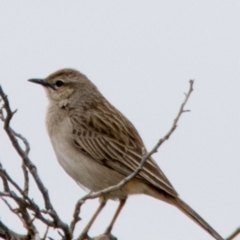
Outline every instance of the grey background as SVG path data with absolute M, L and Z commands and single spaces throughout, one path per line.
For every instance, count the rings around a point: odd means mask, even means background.
M 240 1 L 206 1 L 105 1 L 82 1 L 45 0 L 41 1 L 0 1 L 0 82 L 9 97 L 12 107 L 19 109 L 12 122 L 12 127 L 26 137 L 31 144 L 31 158 L 37 166 L 40 174 L 50 193 L 51 198 L 60 215 L 66 221 L 70 221 L 74 204 L 85 193 L 65 173 L 57 163 L 45 129 L 45 116 L 47 101 L 43 89 L 26 81 L 29 78 L 46 76 L 59 68 L 68 67 L 76 68 L 86 74 L 99 88 L 106 98 L 132 121 L 141 135 L 148 149 L 152 148 L 160 137 L 164 136 L 170 127 L 189 86 L 188 79 L 195 79 L 194 91 L 187 107 L 191 112 L 182 116 L 179 126 L 169 141 L 165 143 L 154 157 L 183 199 L 203 217 L 221 234 L 226 238 L 240 223 L 240 162 L 239 142 L 240 102 L 239 92 L 240 88 L 240 29 Z M 113 230 L 113 234 L 124 240 L 141 239 L 213 239 L 179 211 L 173 207 L 146 196 L 133 196 L 128 201 Z M 21 181 L 20 169 L 21 161 L 13 150 L 4 132 L 0 130 L 0 160 L 17 181 Z M 117 202 L 110 201 L 90 232 L 91 236 L 103 232 L 117 206 Z M 0 218 L 17 231 L 23 231 L 21 222 L 10 214 L 4 204 L 0 201 Z M 78 225 L 79 233 L 97 207 L 98 200 L 90 200 L 82 209 L 81 216 L 83 220 Z M 31 195 L 38 203 L 42 204 L 39 193 L 34 190 L 35 186 L 31 183 Z M 57 237 L 56 233 L 51 232 L 51 236 Z M 39 228 L 43 230 L 42 225 L 38 223 Z

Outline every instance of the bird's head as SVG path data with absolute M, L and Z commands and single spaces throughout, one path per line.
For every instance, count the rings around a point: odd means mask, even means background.
M 96 88 L 94 84 L 83 74 L 78 71 L 73 69 L 66 68 L 57 71 L 49 75 L 47 78 L 43 79 L 33 78 L 35 79 L 29 79 L 28 81 L 42 85 L 45 89 L 50 102 L 54 101 L 55 102 L 59 102 L 67 100 L 73 96 L 75 98 L 80 97 L 83 95 L 91 95 L 92 89 L 96 90 Z

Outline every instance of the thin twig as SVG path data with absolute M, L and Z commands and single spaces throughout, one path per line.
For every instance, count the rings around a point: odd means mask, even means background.
M 230 236 L 225 239 L 227 240 L 231 240 L 235 238 L 236 236 L 240 234 L 240 227 L 236 229 Z
M 24 197 L 27 196 L 28 196 L 29 188 L 29 179 L 27 167 L 25 165 L 23 161 L 22 163 L 22 167 L 24 178 L 24 187 L 23 194 L 24 192 Z
M 80 209 L 83 203 L 88 199 L 93 199 L 101 196 L 112 191 L 118 190 L 119 189 L 132 179 L 141 171 L 143 167 L 145 162 L 151 157 L 153 153 L 157 152 L 158 148 L 167 140 L 169 139 L 171 135 L 177 127 L 178 122 L 182 114 L 186 112 L 189 112 L 189 110 L 185 110 L 184 108 L 193 90 L 193 88 L 194 80 L 190 80 L 189 83 L 190 84 L 189 89 L 187 94 L 185 94 L 185 98 L 182 104 L 181 105 L 176 117 L 173 122 L 172 126 L 165 136 L 159 140 L 152 150 L 143 156 L 140 163 L 136 169 L 132 173 L 117 184 L 96 192 L 90 192 L 80 199 L 76 204 L 75 209 L 73 215 L 73 219 L 71 223 L 70 228 L 73 233 L 75 226 L 79 220 L 79 217 Z
M 80 200 L 76 203 L 75 208 L 73 215 L 73 219 L 70 225 L 70 230 L 72 234 L 73 234 L 76 224 L 82 219 L 79 216 L 81 207 L 84 203 L 85 202 L 84 200 L 82 201 Z
M 2 167 L 1 163 L 0 166 L 0 176 L 1 176 L 4 183 L 4 189 L 6 193 L 1 193 L 0 191 L 0 195 L 7 197 L 14 198 L 14 197 L 17 198 L 17 195 L 10 191 L 8 184 L 9 181 L 19 192 L 22 195 L 26 205 L 26 207 L 34 212 L 34 216 L 40 220 L 44 223 L 52 227 L 56 227 L 56 226 L 53 222 L 46 219 L 42 216 L 42 212 L 39 208 L 37 204 L 26 195 L 25 194 L 25 193 L 19 186 L 9 175 Z M 49 214 L 50 213 L 46 211 L 45 213 Z M 18 200 L 22 199 L 20 198 L 16 199 Z
M 4 124 L 4 128 L 13 146 L 23 161 L 23 163 L 27 168 L 33 177 L 43 197 L 46 209 L 48 210 L 48 214 L 53 218 L 55 227 L 62 229 L 65 235 L 66 240 L 67 239 L 71 239 L 71 234 L 69 228 L 60 218 L 56 212 L 51 202 L 49 197 L 48 192 L 41 180 L 37 172 L 37 168 L 36 167 L 31 161 L 28 156 L 29 150 L 30 152 L 30 147 L 28 141 L 21 135 L 12 130 L 10 126 L 10 122 L 13 116 L 16 111 L 12 111 L 7 97 L 0 85 L 0 97 L 2 98 L 3 104 L 0 114 Z M 24 181 L 25 181 L 24 185 L 24 190 L 25 196 L 24 194 L 25 198 L 28 191 L 28 177 L 27 173 L 23 167 L 24 175 Z M 25 150 L 22 149 L 17 140 L 17 138 L 21 139 L 23 142 L 25 146 Z M 6 116 L 4 116 L 3 109 L 5 110 L 6 114 Z M 36 214 L 37 217 L 39 214 L 39 210 Z
M 43 236 L 42 240 L 45 240 L 47 237 L 49 229 L 49 226 L 47 224 L 46 230 Z
M 21 195 L 25 197 L 25 194 L 19 186 L 10 176 L 6 171 L 7 170 L 3 169 L 1 162 L 0 165 L 0 176 L 4 176 L 7 180 L 8 181 L 16 188 Z
M 169 139 L 171 135 L 177 127 L 178 122 L 182 114 L 185 112 L 184 108 L 193 90 L 193 87 L 194 81 L 192 80 L 189 81 L 190 85 L 189 90 L 187 94 L 186 93 L 185 98 L 174 121 L 172 126 L 165 136 L 159 140 L 152 150 L 149 152 L 144 156 L 142 158 L 140 163 L 134 172 L 133 172 L 128 176 L 122 180 L 122 181 L 115 185 L 96 192 L 91 192 L 86 195 L 78 201 L 84 201 L 88 199 L 91 199 L 96 198 L 102 196 L 102 195 L 119 189 L 128 182 L 136 176 L 142 169 L 145 162 L 150 158 L 153 153 L 157 152 L 157 150 L 165 141 Z
M 2 239 L 21 240 L 28 240 L 27 235 L 21 235 L 15 232 L 10 229 L 1 221 L 0 222 L 0 237 L 4 238 Z
M 10 192 L 10 187 L 9 189 L 8 181 L 6 176 L 2 170 L 2 165 L 0 162 L 0 176 L 2 180 L 3 184 L 3 188 L 5 192 Z
M 12 208 L 12 207 L 8 201 L 3 197 L 2 196 L 0 197 L 2 200 L 6 205 L 10 211 L 17 215 L 18 215 L 18 209 L 14 208 L 16 209 Z
M 6 193 L 5 194 L 1 192 L 0 191 L 0 196 L 10 197 L 17 203 L 18 207 L 17 209 L 13 209 L 6 199 L 2 197 L 1 198 L 12 212 L 16 214 L 22 222 L 24 226 L 27 230 L 29 238 L 32 239 L 35 234 L 38 233 L 38 232 L 31 219 L 27 210 L 26 202 L 23 199 L 16 196 L 14 192 Z
M 30 151 L 30 145 L 25 137 L 20 134 L 16 132 L 12 129 L 11 130 L 16 137 L 20 139 L 21 139 L 25 146 L 25 150 L 24 151 L 26 155 L 28 155 Z M 14 114 L 16 111 L 15 109 L 15 111 Z

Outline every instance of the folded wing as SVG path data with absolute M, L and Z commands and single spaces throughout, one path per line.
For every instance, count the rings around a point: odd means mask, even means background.
M 70 118 L 72 125 L 72 142 L 78 150 L 90 156 L 100 163 L 117 171 L 126 176 L 132 173 L 138 166 L 143 156 L 146 152 L 143 142 L 134 126 L 117 110 L 107 102 L 104 102 L 104 104 L 93 106 L 91 112 L 87 111 L 83 114 L 78 114 L 75 110 L 73 115 L 70 114 Z M 150 158 L 145 163 L 142 170 L 136 177 L 140 180 L 155 186 L 173 196 L 177 196 L 177 193 L 169 181 L 152 158 Z

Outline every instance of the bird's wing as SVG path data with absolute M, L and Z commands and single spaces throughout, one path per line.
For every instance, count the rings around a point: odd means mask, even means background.
M 142 140 L 134 126 L 120 112 L 107 102 L 105 102 L 99 106 L 95 106 L 91 108 L 91 112 L 87 111 L 83 114 L 76 113 L 76 110 L 69 116 L 72 124 L 72 140 L 75 147 L 80 151 L 91 157 L 97 161 L 121 173 L 126 176 L 132 173 L 138 166 L 143 156 L 146 152 L 145 147 Z M 141 180 L 153 185 L 158 188 L 168 193 L 173 196 L 177 196 L 177 193 L 169 181 L 152 158 L 150 158 L 145 163 L 142 170 L 136 177 Z

